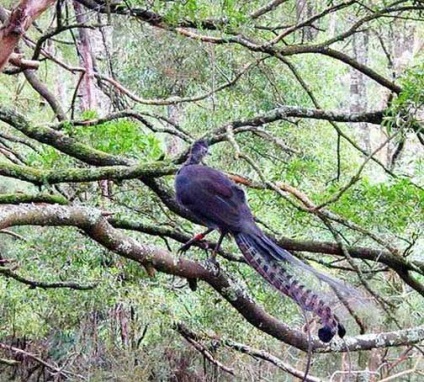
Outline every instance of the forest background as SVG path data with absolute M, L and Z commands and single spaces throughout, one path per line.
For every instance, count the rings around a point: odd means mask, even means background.
M 0 379 L 30 381 L 288 381 L 302 379 L 309 381 L 418 381 L 423 379 L 424 297 L 424 194 L 423 115 L 424 91 L 424 1 L 320 1 L 300 0 L 248 1 L 187 1 L 3 0 L 0 11 Z M 180 256 L 176 250 L 201 228 L 175 201 L 173 187 L 174 174 L 186 157 L 191 142 L 206 135 L 211 143 L 208 165 L 219 168 L 244 187 L 258 224 L 282 246 L 317 268 L 355 285 L 364 296 L 351 312 L 340 311 L 349 333 L 326 346 L 315 337 L 317 324 L 313 316 L 305 316 L 293 302 L 272 290 L 244 261 L 236 246 L 227 238 L 218 258 L 222 269 L 218 275 L 205 265 L 206 252 L 198 247 Z M 218 236 L 208 238 L 211 248 Z

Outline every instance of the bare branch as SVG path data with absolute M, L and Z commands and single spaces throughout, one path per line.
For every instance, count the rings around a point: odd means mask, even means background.
M 264 15 L 265 14 L 275 10 L 278 6 L 288 1 L 286 0 L 273 0 L 266 4 L 250 14 L 251 19 L 256 19 Z
M 197 350 L 210 362 L 225 372 L 231 375 L 235 375 L 233 368 L 230 368 L 214 358 L 210 351 L 198 341 L 197 336 L 191 331 L 182 323 L 177 323 L 179 324 L 174 325 L 174 329 L 180 334 Z
M 86 380 L 86 378 L 78 374 L 76 374 L 58 367 L 47 362 L 38 356 L 30 352 L 20 349 L 19 348 L 2 343 L 0 343 L 0 348 L 6 351 L 9 351 L 16 354 L 23 355 L 41 364 L 49 369 L 58 375 L 61 375 L 66 378 L 70 376 L 78 377 L 79 379 Z
M 91 290 L 97 287 L 98 283 L 88 284 L 85 285 L 74 282 L 65 281 L 61 282 L 50 282 L 52 283 L 46 282 L 38 281 L 26 278 L 19 275 L 11 269 L 6 267 L 0 267 L 0 274 L 4 275 L 5 277 L 9 277 L 23 284 L 29 285 L 31 289 L 41 288 L 42 289 L 57 289 L 61 288 L 79 290 Z
M 309 375 L 305 376 L 303 372 L 295 368 L 289 364 L 285 362 L 279 358 L 261 349 L 257 349 L 241 343 L 230 340 L 223 340 L 222 344 L 228 347 L 238 351 L 242 353 L 247 354 L 255 358 L 262 359 L 276 366 L 282 370 L 303 381 L 316 382 L 322 382 L 323 380 L 319 378 Z
M 30 84 L 33 88 L 41 97 L 45 99 L 52 109 L 56 116 L 59 121 L 62 121 L 66 119 L 66 115 L 60 103 L 56 97 L 51 93 L 45 84 L 38 79 L 36 75 L 34 70 L 30 69 L 26 69 L 24 72 L 25 77 Z

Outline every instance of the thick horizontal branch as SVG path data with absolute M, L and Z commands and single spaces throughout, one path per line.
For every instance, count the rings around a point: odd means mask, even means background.
M 58 204 L 67 205 L 68 203 L 67 199 L 60 195 L 52 195 L 44 193 L 34 194 L 35 195 L 20 193 L 16 193 L 12 194 L 0 194 L 0 204 L 9 204 L 32 203 L 43 203 Z M 2 171 L 4 164 L 0 164 L 0 176 Z
M 81 229 L 94 240 L 108 249 L 122 256 L 135 261 L 143 265 L 153 265 L 158 271 L 189 279 L 201 279 L 210 285 L 240 313 L 247 321 L 262 331 L 303 351 L 308 351 L 308 341 L 305 335 L 284 324 L 268 314 L 249 297 L 245 290 L 227 275 L 223 269 L 217 277 L 214 270 L 199 263 L 183 258 L 176 258 L 169 252 L 155 246 L 141 243 L 112 227 L 97 209 L 84 207 L 68 207 L 55 205 L 39 206 L 31 204 L 22 204 L 18 206 L 12 205 L 0 205 L 0 229 L 18 225 L 73 226 Z M 396 332 L 373 334 L 351 338 L 325 346 L 318 340 L 313 340 L 312 345 L 313 350 L 321 352 L 369 350 L 378 347 L 384 347 L 408 345 L 418 343 L 424 339 L 424 327 L 420 327 Z
M 145 176 L 150 177 L 157 177 L 174 174 L 177 170 L 176 166 L 162 162 L 152 162 L 133 166 L 107 166 L 95 168 L 72 168 L 52 170 L 41 170 L 31 167 L 5 163 L 0 163 L 0 175 L 14 178 L 30 182 L 34 184 L 41 185 L 46 184 L 51 185 L 61 183 L 71 183 L 88 182 L 102 180 L 117 180 L 134 179 Z
M 355 337 L 347 337 L 342 341 L 334 342 L 325 347 L 315 349 L 316 352 L 321 353 L 336 352 L 353 351 L 357 351 L 365 349 L 370 349 L 369 346 L 373 348 L 385 348 L 390 347 L 405 346 L 419 343 L 424 340 L 424 325 L 412 328 L 390 332 L 386 332 L 375 334 L 360 335 Z
M 32 126 L 23 115 L 11 109 L 0 106 L 0 120 L 5 122 L 20 131 L 28 137 L 49 145 L 64 153 L 81 160 L 86 163 L 97 166 L 114 166 L 121 165 L 125 166 L 134 165 L 133 161 L 116 155 L 112 155 L 92 148 L 83 144 L 59 131 L 45 126 Z M 302 108 L 293 106 L 282 106 L 268 112 L 256 116 L 250 119 L 232 121 L 230 124 L 234 129 L 245 126 L 259 126 L 292 117 L 314 119 L 320 119 L 343 122 L 365 122 L 377 124 L 381 124 L 383 117 L 383 111 L 379 111 L 364 113 L 351 113 L 336 111 L 326 111 L 315 109 Z M 214 130 L 214 134 L 221 134 L 226 132 L 227 125 Z M 181 162 L 182 157 L 176 160 L 177 163 Z

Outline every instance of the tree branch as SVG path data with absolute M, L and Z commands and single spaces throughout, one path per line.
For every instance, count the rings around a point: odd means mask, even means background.
M 170 175 L 176 173 L 177 167 L 169 163 L 163 162 L 153 162 L 132 166 L 107 166 L 95 168 L 71 168 L 56 170 L 40 170 L 27 166 L 4 163 L 1 164 L 0 171 L 0 175 L 30 182 L 37 185 L 50 185 L 62 183 L 71 183 L 88 182 L 102 180 L 117 180 L 134 179 L 142 177 L 158 177 L 166 175 Z
M 30 84 L 36 92 L 40 94 L 41 97 L 45 99 L 50 106 L 58 120 L 62 121 L 66 119 L 66 115 L 60 103 L 56 97 L 50 92 L 46 85 L 39 80 L 36 75 L 34 70 L 30 69 L 25 69 L 24 72 L 25 77 Z
M 300 332 L 286 325 L 269 315 L 249 297 L 245 290 L 226 274 L 222 269 L 218 277 L 213 270 L 197 262 L 182 258 L 175 258 L 169 252 L 149 244 L 142 244 L 112 227 L 97 209 L 84 207 L 71 207 L 54 205 L 40 206 L 29 204 L 22 204 L 18 206 L 8 205 L 0 206 L 0 229 L 18 225 L 73 226 L 84 230 L 90 237 L 101 245 L 122 256 L 135 261 L 144 266 L 152 264 L 158 271 L 189 279 L 199 279 L 205 281 L 225 299 L 250 323 L 262 331 L 303 351 L 308 351 L 308 338 Z M 368 350 L 378 347 L 400 346 L 418 343 L 424 339 L 424 326 L 395 332 L 364 335 L 351 338 L 325 346 L 319 340 L 313 340 L 311 345 L 313 350 L 317 352 L 336 352 Z
M 177 324 L 172 327 L 191 345 L 197 350 L 211 363 L 221 369 L 225 372 L 234 376 L 235 374 L 233 368 L 230 368 L 214 358 L 210 351 L 204 346 L 199 342 L 197 336 L 191 331 L 182 323 Z
M 53 195 L 45 193 L 41 193 L 33 195 L 31 194 L 17 193 L 12 194 L 0 194 L 0 204 L 9 204 L 32 203 L 46 203 L 66 205 L 69 203 L 67 199 L 62 196 L 58 195 Z M 0 175 L 4 175 L 2 173 L 3 168 L 8 165 L 2 163 L 0 169 Z M 21 167 L 20 165 L 16 167 Z
M 94 149 L 62 133 L 47 127 L 39 126 L 32 126 L 29 122 L 23 115 L 8 108 L 0 106 L 0 120 L 5 122 L 21 132 L 28 137 L 49 145 L 66 154 L 90 164 L 98 166 L 128 165 L 134 162 L 123 158 L 119 156 L 108 154 L 99 150 Z
M 38 281 L 26 278 L 19 275 L 11 269 L 6 267 L 0 267 L 0 274 L 4 275 L 5 277 L 9 277 L 23 284 L 29 285 L 31 289 L 41 288 L 42 289 L 53 289 L 64 288 L 78 290 L 91 290 L 95 288 L 99 283 L 89 284 L 84 285 L 74 282 L 62 281 L 64 282 L 46 282 Z
M 5 344 L 0 342 L 0 348 L 6 351 L 9 351 L 16 354 L 22 355 L 31 359 L 44 366 L 49 369 L 57 375 L 61 375 L 65 378 L 68 378 L 70 376 L 78 377 L 80 379 L 85 380 L 85 377 L 71 372 L 55 366 L 45 361 L 38 356 L 32 353 L 18 348 L 10 345 Z

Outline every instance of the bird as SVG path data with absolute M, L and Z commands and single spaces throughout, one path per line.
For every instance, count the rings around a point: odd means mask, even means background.
M 293 270 L 310 272 L 320 280 L 326 282 L 340 298 L 339 292 L 345 288 L 345 284 L 338 280 L 320 272 L 295 257 L 289 252 L 279 246 L 264 233 L 255 222 L 254 217 L 247 202 L 245 191 L 221 171 L 202 164 L 203 160 L 208 153 L 209 145 L 207 139 L 200 139 L 193 143 L 187 159 L 178 171 L 175 178 L 175 190 L 177 202 L 183 207 L 190 211 L 197 220 L 208 229 L 204 232 L 195 236 L 179 249 L 185 251 L 196 241 L 203 239 L 205 235 L 215 230 L 221 233 L 217 244 L 212 253 L 211 260 L 215 262 L 215 258 L 223 239 L 227 235 L 232 236 L 248 264 L 255 270 L 270 284 L 280 292 L 294 300 L 303 309 L 315 313 L 320 319 L 322 326 L 318 331 L 318 336 L 321 341 L 327 343 L 331 341 L 336 334 L 342 339 L 346 333 L 346 329 L 335 314 L 330 306 L 319 294 L 304 286 L 295 276 Z

